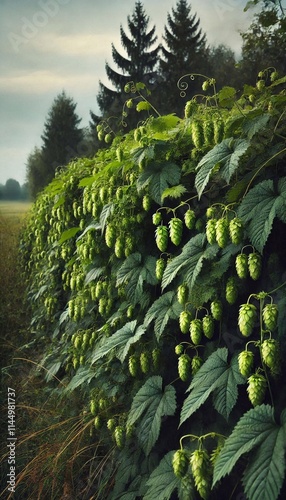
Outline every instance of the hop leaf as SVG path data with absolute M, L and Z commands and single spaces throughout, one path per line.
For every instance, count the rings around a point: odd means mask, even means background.
M 253 330 L 257 317 L 257 312 L 256 307 L 252 304 L 242 304 L 240 307 L 239 311 L 239 315 L 238 322 L 239 329 L 243 336 L 248 337 L 250 336 Z

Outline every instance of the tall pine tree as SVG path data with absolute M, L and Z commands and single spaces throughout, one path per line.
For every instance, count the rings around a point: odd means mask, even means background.
M 80 156 L 79 151 L 79 145 L 83 138 L 83 130 L 78 127 L 81 120 L 75 112 L 76 105 L 72 98 L 68 97 L 64 91 L 56 97 L 48 114 L 44 127 L 44 131 L 41 137 L 43 141 L 42 154 L 43 160 L 46 166 L 45 183 L 50 182 L 53 177 L 58 166 L 64 166 L 73 158 Z
M 162 90 L 164 97 L 162 100 L 164 104 L 163 112 L 175 112 L 181 115 L 185 100 L 181 98 L 177 85 L 180 78 L 187 74 L 196 73 L 204 73 L 208 71 L 208 50 L 206 44 L 206 36 L 202 32 L 200 25 L 200 21 L 195 14 L 191 16 L 191 7 L 186 0 L 179 0 L 176 5 L 172 10 L 167 16 L 167 27 L 165 24 L 163 39 L 165 43 L 162 48 L 163 56 L 160 66 L 161 68 L 161 75 L 164 82 Z M 202 80 L 196 78 L 192 81 L 188 80 L 188 92 L 185 99 L 190 99 L 201 87 Z
M 126 33 L 121 24 L 120 29 L 121 43 L 127 54 L 127 57 L 120 54 L 112 43 L 112 57 L 115 64 L 121 72 L 116 71 L 106 62 L 106 73 L 114 88 L 110 89 L 101 82 L 99 82 L 100 90 L 97 98 L 98 104 L 103 115 L 106 116 L 120 113 L 123 104 L 126 99 L 126 94 L 124 90 L 125 85 L 130 81 L 134 81 L 135 83 L 142 82 L 146 84 L 148 88 L 152 87 L 155 83 L 156 79 L 156 67 L 159 61 L 159 55 L 160 47 L 159 45 L 152 49 L 157 40 L 155 33 L 155 25 L 148 31 L 149 18 L 146 14 L 141 2 L 137 0 L 132 16 L 127 17 L 130 38 Z

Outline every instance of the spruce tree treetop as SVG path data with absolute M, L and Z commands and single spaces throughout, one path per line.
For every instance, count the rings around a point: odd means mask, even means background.
M 123 92 L 124 86 L 130 81 L 138 82 L 140 81 L 150 85 L 153 83 L 156 75 L 155 69 L 158 61 L 160 47 L 159 45 L 155 48 L 151 49 L 158 39 L 155 33 L 155 25 L 148 31 L 149 18 L 146 14 L 141 2 L 137 0 L 132 16 L 127 16 L 128 25 L 130 36 L 127 35 L 121 24 L 120 28 L 121 42 L 122 46 L 125 50 L 127 57 L 119 53 L 112 43 L 112 57 L 114 62 L 121 72 L 117 72 L 106 62 L 106 73 L 115 90 L 110 89 L 100 82 L 100 91 L 97 99 L 100 108 L 103 113 L 108 112 L 110 107 L 115 99 L 120 97 Z
M 44 161 L 50 173 L 48 180 L 51 180 L 57 167 L 66 165 L 72 158 L 78 156 L 77 151 L 79 143 L 83 140 L 83 131 L 78 126 L 81 120 L 75 112 L 76 105 L 72 98 L 68 97 L 64 91 L 55 98 L 44 125 L 44 130 L 41 137 L 43 141 L 42 153 Z
M 179 0 L 176 5 L 167 16 L 167 25 L 165 25 L 163 39 L 165 43 L 162 48 L 163 57 L 160 64 L 162 77 L 166 84 L 165 94 L 167 98 L 163 100 L 171 107 L 175 109 L 166 109 L 166 112 L 177 111 L 180 98 L 177 87 L 177 82 L 184 74 L 197 73 L 202 73 L 208 71 L 208 50 L 206 46 L 206 36 L 200 27 L 200 21 L 196 14 L 191 15 L 191 7 L 186 0 Z M 197 90 L 194 85 L 192 91 Z

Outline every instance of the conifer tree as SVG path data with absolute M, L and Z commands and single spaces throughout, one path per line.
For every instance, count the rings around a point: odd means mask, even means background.
M 48 114 L 44 127 L 44 131 L 41 137 L 43 141 L 42 154 L 43 160 L 46 166 L 46 172 L 45 183 L 47 184 L 53 177 L 58 166 L 64 166 L 73 158 L 79 156 L 78 151 L 79 145 L 83 138 L 83 130 L 78 127 L 81 120 L 75 112 L 76 105 L 72 98 L 68 97 L 64 91 L 56 97 Z
M 159 60 L 159 45 L 152 49 L 157 39 L 155 32 L 155 25 L 148 31 L 149 18 L 146 14 L 141 2 L 137 0 L 132 16 L 127 17 L 129 31 L 131 36 L 127 35 L 121 24 L 120 29 L 121 43 L 127 54 L 127 58 L 119 52 L 112 43 L 112 55 L 113 61 L 120 71 L 118 72 L 106 62 L 106 73 L 110 82 L 113 86 L 113 89 L 108 88 L 100 81 L 100 90 L 97 99 L 100 109 L 103 115 L 117 114 L 121 111 L 123 102 L 126 100 L 126 93 L 124 93 L 124 88 L 127 83 L 131 81 L 144 83 L 149 87 L 155 84 L 156 76 L 156 66 Z
M 164 88 L 163 90 L 165 107 L 164 112 L 176 112 L 180 114 L 184 106 L 184 100 L 180 98 L 180 94 L 177 85 L 178 80 L 186 74 L 197 73 L 204 73 L 208 71 L 208 50 L 206 44 L 206 36 L 202 32 L 200 25 L 200 21 L 195 14 L 191 16 L 191 7 L 186 0 L 179 0 L 176 5 L 167 16 L 167 25 L 165 25 L 163 39 L 165 43 L 162 48 L 163 56 L 160 64 L 162 77 L 164 82 Z M 188 83 L 188 92 L 185 99 L 190 99 L 201 87 L 202 80 L 195 78 L 194 81 Z

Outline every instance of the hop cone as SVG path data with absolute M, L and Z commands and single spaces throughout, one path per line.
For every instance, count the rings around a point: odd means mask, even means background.
M 228 222 L 226 218 L 222 218 L 216 221 L 216 240 L 220 248 L 225 248 L 228 242 L 229 236 L 229 226 Z
M 192 453 L 190 460 L 191 467 L 196 487 L 201 497 L 205 500 L 208 498 L 210 490 L 211 482 L 211 464 L 209 456 L 206 450 L 197 450 Z
M 177 246 L 180 244 L 182 237 L 183 227 L 183 223 L 181 219 L 175 217 L 170 220 L 169 224 L 170 238 L 172 243 Z
M 180 314 L 179 319 L 179 323 L 180 329 L 183 334 L 187 334 L 189 331 L 190 324 L 191 318 L 191 314 L 187 311 L 182 311 Z
M 271 372 L 274 374 L 278 374 L 280 370 L 280 364 L 281 356 L 279 343 L 277 340 L 273 339 L 267 339 L 262 342 L 261 349 L 261 353 L 262 359 L 266 366 L 270 368 Z
M 155 232 L 156 245 L 161 252 L 165 252 L 167 248 L 168 244 L 168 230 L 167 226 L 161 225 L 162 226 L 158 226 Z
M 214 138 L 215 144 L 217 144 L 221 142 L 223 140 L 224 136 L 224 123 L 221 119 L 217 119 L 217 117 L 214 122 Z
M 140 354 L 140 365 L 142 372 L 142 373 L 146 374 L 149 372 L 150 368 L 150 355 L 148 351 L 145 351 Z
M 117 426 L 114 431 L 114 437 L 116 444 L 118 448 L 122 448 L 124 447 L 125 437 L 125 431 L 123 427 L 124 426 Z
M 242 304 L 240 307 L 239 312 L 238 323 L 239 329 L 243 336 L 248 337 L 250 336 L 254 327 L 256 319 L 257 319 L 257 312 L 256 307 L 252 304 Z
M 277 324 L 278 312 L 278 308 L 276 304 L 268 304 L 264 306 L 262 313 L 264 323 L 266 328 L 272 331 L 276 328 Z
M 211 307 L 211 313 L 214 319 L 218 321 L 220 321 L 222 317 L 223 308 L 222 307 L 222 303 L 219 301 L 213 301 L 211 304 L 210 309 Z
M 194 376 L 198 371 L 202 365 L 203 363 L 203 359 L 199 356 L 197 355 L 193 357 L 191 363 L 191 367 L 192 375 Z
M 237 255 L 235 263 L 235 265 L 238 277 L 242 279 L 243 279 L 247 278 L 248 274 L 248 257 L 246 254 L 242 253 L 242 254 Z
M 191 130 L 192 138 L 194 146 L 198 149 L 200 149 L 202 148 L 204 144 L 204 140 L 203 127 L 202 122 L 197 120 L 193 120 L 191 126 Z
M 128 365 L 129 371 L 131 375 L 131 376 L 135 377 L 138 375 L 140 366 L 139 358 L 135 355 L 131 355 L 129 358 Z
M 216 243 L 216 226 L 217 220 L 213 218 L 212 218 L 208 220 L 206 226 L 206 234 L 207 240 L 209 244 L 213 244 Z
M 204 139 L 206 145 L 212 145 L 214 142 L 214 125 L 212 119 L 205 119 L 203 123 L 203 127 Z
M 161 281 L 163 276 L 164 271 L 166 266 L 166 262 L 164 258 L 159 258 L 156 262 L 156 264 L 155 273 L 158 280 Z
M 243 236 L 243 224 L 240 218 L 236 217 L 230 221 L 229 226 L 229 231 L 231 242 L 236 245 L 240 244 L 242 240 Z
M 185 305 L 187 301 L 189 292 L 188 286 L 185 284 L 183 284 L 179 286 L 177 290 L 177 297 L 178 301 L 181 305 Z
M 248 385 L 247 390 L 250 402 L 251 402 L 254 407 L 261 404 L 263 402 L 267 386 L 267 382 L 265 377 L 261 374 L 257 373 L 255 373 L 248 378 Z
M 227 301 L 230 305 L 234 304 L 236 300 L 238 295 L 238 291 L 237 282 L 234 277 L 229 277 L 227 281 L 226 288 L 226 299 Z
M 185 212 L 184 219 L 185 224 L 188 229 L 193 229 L 195 225 L 195 212 L 192 210 L 190 209 Z
M 240 352 L 238 358 L 238 364 L 240 373 L 244 376 L 248 378 L 250 375 L 252 371 L 254 358 L 254 354 L 250 351 L 245 350 L 245 351 Z
M 188 456 L 187 452 L 184 450 L 177 450 L 174 454 L 173 456 L 172 463 L 174 473 L 177 477 L 181 479 L 186 475 L 188 468 L 189 463 Z
M 186 354 L 181 354 L 178 359 L 178 371 L 179 377 L 182 381 L 186 382 L 189 379 L 191 371 L 191 362 L 190 357 Z
M 161 360 L 161 352 L 159 348 L 154 348 L 152 351 L 152 361 L 154 369 L 157 370 L 159 369 Z
M 248 257 L 248 264 L 250 277 L 254 280 L 257 280 L 260 276 L 261 272 L 262 262 L 261 255 L 257 253 L 250 253 Z
M 158 225 L 161 223 L 162 217 L 161 212 L 155 212 L 152 216 L 152 220 L 153 224 L 157 226 Z
M 149 195 L 144 195 L 142 202 L 143 209 L 146 211 L 149 211 L 151 207 L 151 199 Z
M 179 356 L 184 352 L 184 348 L 182 344 L 177 344 L 175 347 L 175 353 Z
M 211 315 L 207 315 L 203 317 L 202 322 L 202 326 L 204 335 L 209 339 L 210 339 L 213 337 L 214 333 L 214 321 L 212 316 Z
M 202 321 L 199 319 L 195 319 L 190 322 L 190 335 L 192 342 L 196 345 L 200 343 L 202 338 L 203 330 L 202 325 Z

